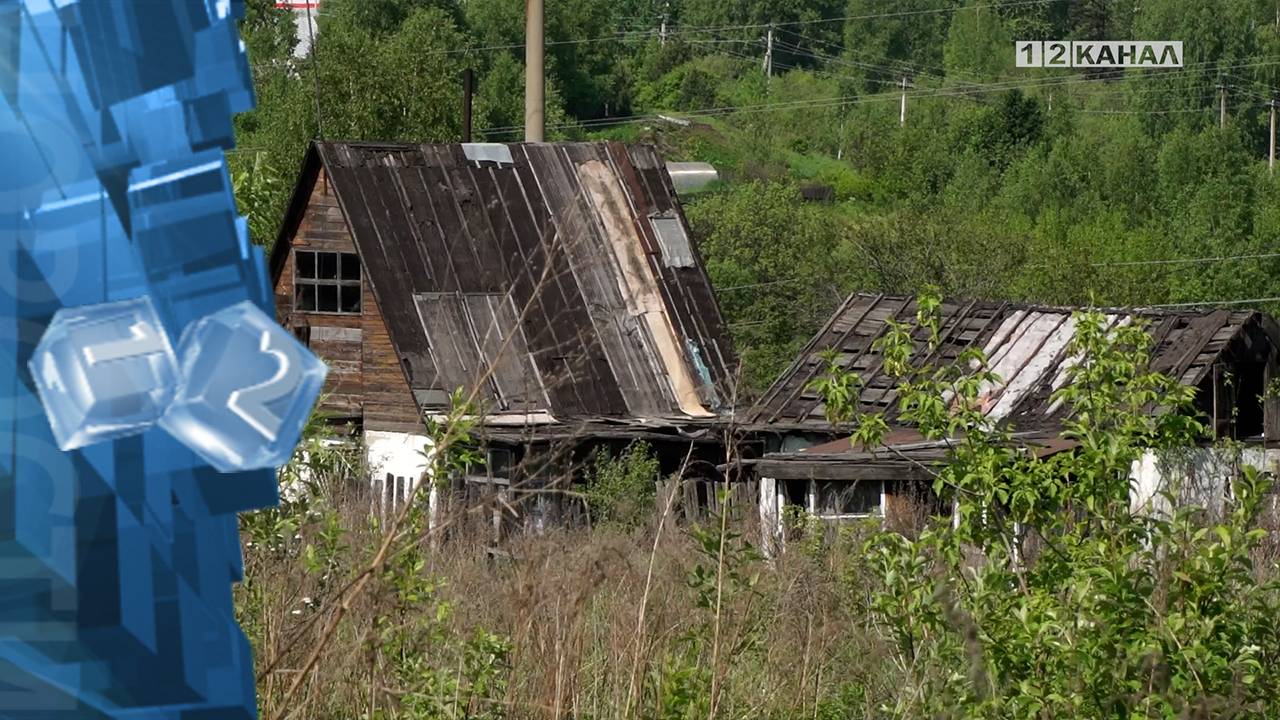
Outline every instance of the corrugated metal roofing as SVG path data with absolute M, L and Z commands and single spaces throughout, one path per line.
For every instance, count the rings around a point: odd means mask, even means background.
M 557 419 L 576 417 L 688 418 L 716 416 L 734 362 L 724 322 L 696 248 L 677 239 L 688 231 L 663 163 L 652 147 L 606 143 L 479 145 L 397 145 L 319 142 L 311 148 L 328 175 L 350 228 L 394 345 L 419 400 L 438 407 L 444 392 L 481 382 L 481 401 L 488 413 L 549 413 Z
M 950 363 L 969 347 L 982 347 L 1001 384 L 986 389 L 987 414 L 994 419 L 1008 419 L 1015 427 L 1029 430 L 1055 426 L 1063 411 L 1049 396 L 1065 382 L 1072 360 L 1067 348 L 1075 330 L 1074 309 L 994 301 L 948 300 L 942 303 L 939 347 L 927 358 L 921 357 L 927 338 L 918 337 L 917 362 Z M 887 331 L 887 320 L 913 324 L 917 308 L 914 298 L 859 293 L 850 296 L 750 413 L 751 425 L 784 428 L 827 427 L 822 401 L 809 385 L 826 367 L 820 354 L 829 349 L 837 350 L 839 365 L 858 374 L 864 383 L 860 398 L 863 412 L 885 412 L 891 422 L 897 412 L 894 380 L 881 370 L 883 358 L 872 344 Z M 1266 353 L 1277 345 L 1276 325 L 1258 311 L 1125 309 L 1104 311 L 1112 324 L 1131 322 L 1136 316 L 1147 320 L 1153 339 L 1152 368 L 1172 376 L 1185 385 L 1198 386 L 1222 355 L 1237 342 L 1256 349 L 1267 343 Z

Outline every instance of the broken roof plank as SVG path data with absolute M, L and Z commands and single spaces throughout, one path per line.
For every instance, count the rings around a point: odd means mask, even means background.
M 1078 309 L 996 301 L 942 302 L 939 346 L 932 351 L 933 359 L 941 363 L 957 361 L 967 348 L 983 348 L 990 368 L 1003 377 L 1000 385 L 989 389 L 989 408 L 994 417 L 1007 417 L 1015 426 L 1033 430 L 1059 421 L 1065 409 L 1051 398 L 1065 380 L 1075 328 L 1071 315 Z M 837 351 L 837 363 L 847 370 L 857 372 L 863 382 L 859 403 L 863 411 L 884 411 L 892 422 L 897 410 L 890 405 L 894 380 L 882 373 L 882 357 L 871 343 L 886 330 L 888 319 L 912 322 L 912 298 L 855 293 L 851 295 L 748 415 L 748 425 L 759 430 L 772 427 L 782 430 L 828 428 L 819 397 L 806 391 L 809 381 L 822 369 L 821 354 L 829 348 Z M 1153 368 L 1190 385 L 1199 385 L 1213 364 L 1230 352 L 1239 352 L 1247 337 L 1270 337 L 1272 352 L 1280 341 L 1260 313 L 1249 311 L 1134 309 L 1105 310 L 1111 328 L 1138 318 L 1151 322 Z M 917 355 L 929 354 L 924 337 L 916 337 Z

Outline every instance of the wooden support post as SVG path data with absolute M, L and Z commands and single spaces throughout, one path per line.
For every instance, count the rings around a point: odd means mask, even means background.
M 468 143 L 472 142 L 472 115 L 474 84 L 474 71 L 470 68 L 466 68 L 463 73 L 463 119 L 462 143 Z

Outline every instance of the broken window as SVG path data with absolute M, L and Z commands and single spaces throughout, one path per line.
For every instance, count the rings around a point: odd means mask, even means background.
M 820 517 L 873 516 L 883 515 L 883 481 L 859 480 L 857 481 L 814 481 L 813 489 L 814 513 Z
M 510 450 L 499 448 L 490 448 L 488 451 L 488 459 L 487 464 L 489 472 L 489 477 L 495 479 L 510 480 L 510 473 L 512 466 L 512 454 Z
M 294 250 L 295 272 L 294 279 L 295 309 L 304 312 L 316 312 L 342 314 L 359 314 L 361 310 L 361 270 L 359 256 L 353 253 L 326 252 L 305 250 Z

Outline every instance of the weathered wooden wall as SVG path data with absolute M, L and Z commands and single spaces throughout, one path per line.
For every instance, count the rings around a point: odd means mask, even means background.
M 291 329 L 308 328 L 302 332 L 312 350 L 329 364 L 330 370 L 325 389 L 326 397 L 321 409 L 340 416 L 362 418 L 366 429 L 410 432 L 420 427 L 417 411 L 366 274 L 361 272 L 361 315 L 349 315 L 295 311 L 293 294 L 294 262 L 291 252 L 281 271 L 275 288 L 277 312 L 281 323 Z M 321 169 L 297 230 L 290 240 L 291 248 L 354 253 L 356 249 L 351 233 L 325 172 Z
M 363 413 L 365 429 L 400 432 L 416 432 L 422 430 L 422 421 L 400 360 L 393 346 L 380 310 L 366 279 L 362 304 L 364 328 L 363 349 Z M 412 298 L 405 298 L 403 302 L 412 303 Z

